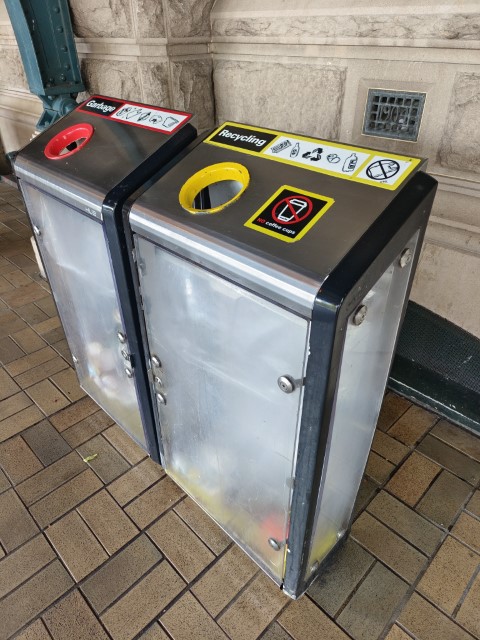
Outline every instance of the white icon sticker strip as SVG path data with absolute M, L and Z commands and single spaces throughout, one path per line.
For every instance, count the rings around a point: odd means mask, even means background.
M 375 155 L 367 165 L 360 172 L 357 177 L 369 182 L 392 185 L 396 183 L 401 176 L 411 167 L 411 162 L 405 161 L 398 159 L 393 159 L 386 156 Z
M 118 111 L 111 116 L 111 118 L 152 129 L 169 133 L 179 127 L 183 122 L 189 118 L 189 115 L 167 111 L 168 110 L 158 109 L 125 103 Z
M 352 152 L 352 149 L 331 146 L 317 141 L 310 141 L 298 139 L 291 137 L 280 136 L 275 141 L 274 145 L 265 150 L 262 155 L 271 156 L 277 159 L 284 159 L 303 166 L 349 177 L 353 175 L 368 159 L 371 154 L 358 151 Z

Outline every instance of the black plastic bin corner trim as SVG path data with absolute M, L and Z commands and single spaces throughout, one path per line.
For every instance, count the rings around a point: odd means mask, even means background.
M 339 374 L 348 317 L 361 302 L 366 294 L 385 271 L 416 231 L 420 232 L 401 320 L 405 312 L 406 303 L 420 253 L 422 242 L 437 186 L 437 180 L 419 171 L 399 192 L 385 210 L 326 279 L 317 295 L 313 308 L 310 341 L 310 355 L 307 366 L 302 417 L 301 421 L 287 549 L 285 578 L 282 588 L 291 597 L 296 598 L 304 592 L 321 571 L 321 564 L 312 570 L 308 566 L 311 537 L 313 531 L 317 501 L 321 485 L 327 444 L 331 427 L 336 387 Z M 287 553 L 290 548 L 295 553 Z
M 156 427 L 152 395 L 148 373 L 148 355 L 145 351 L 145 331 L 143 318 L 141 314 L 141 300 L 135 262 L 133 255 L 133 241 L 128 219 L 129 209 L 123 207 L 128 199 L 131 204 L 133 193 L 138 197 L 155 176 L 156 180 L 177 162 L 185 147 L 195 139 L 197 134 L 196 129 L 188 123 L 152 154 L 106 195 L 102 206 L 105 234 L 109 249 L 116 288 L 121 302 L 120 307 L 134 374 L 134 379 L 148 451 L 152 458 L 157 462 L 161 462 L 162 452 L 160 437 Z

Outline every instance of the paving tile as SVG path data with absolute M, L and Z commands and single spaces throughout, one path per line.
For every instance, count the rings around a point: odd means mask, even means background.
M 388 431 L 388 434 L 408 446 L 413 446 L 419 441 L 438 419 L 436 415 L 427 411 L 419 406 L 412 405 L 395 423 Z
M 385 636 L 385 640 L 411 640 L 411 636 L 406 634 L 398 625 L 394 625 L 390 630 L 386 637 Z
M 156 622 L 137 638 L 139 640 L 171 640 Z
M 45 414 L 48 416 L 66 406 L 69 404 L 69 400 L 47 379 L 40 382 L 30 387 L 26 390 L 28 394 Z
M 480 637 L 480 572 L 476 577 L 467 594 L 456 616 L 456 620 L 477 637 Z
M 378 489 L 378 485 L 372 480 L 368 478 L 363 477 L 361 481 L 358 493 L 355 501 L 352 518 L 355 519 L 358 515 L 367 505 L 376 493 Z
M 265 630 L 282 608 L 291 602 L 273 582 L 262 572 L 257 575 L 254 579 L 239 596 L 218 619 L 218 623 L 227 633 L 232 640 L 255 640 L 261 632 Z
M 480 561 L 480 556 L 469 549 L 453 538 L 448 536 L 437 553 L 418 585 L 417 590 L 448 613 L 452 614 Z
M 480 461 L 480 438 L 476 435 L 470 433 L 464 429 L 445 420 L 441 420 L 433 429 L 431 434 L 442 441 L 478 461 Z
M 44 348 L 19 358 L 5 366 L 6 369 L 11 376 L 15 377 L 21 374 L 58 356 L 58 355 L 51 347 L 47 346 Z
M 26 371 L 15 378 L 15 381 L 24 389 L 31 386 L 68 367 L 67 362 L 59 356 Z
M 480 554 L 480 521 L 466 513 L 462 513 L 459 517 L 452 529 L 452 535 L 454 536 L 464 543 L 471 547 Z
M 23 545 L 15 551 L 5 557 L 0 563 L 0 599 L 21 584 L 54 559 L 55 555 L 51 547 L 42 535 L 40 534 Z
M 25 353 L 28 354 L 36 351 L 47 346 L 44 340 L 34 331 L 29 326 L 27 328 L 13 334 L 12 337 L 14 340 Z
M 142 492 L 163 477 L 166 474 L 160 466 L 148 458 L 134 467 L 113 482 L 108 486 L 108 490 L 115 499 L 121 506 L 125 505 L 136 497 Z
M 187 582 L 191 581 L 213 561 L 215 556 L 180 518 L 171 510 L 148 529 L 147 533 L 170 561 L 174 567 Z
M 91 398 L 87 396 L 62 410 L 50 418 L 51 422 L 60 433 L 98 411 L 99 407 Z
M 45 527 L 75 507 L 93 493 L 102 487 L 102 483 L 94 473 L 90 470 L 86 470 L 69 481 L 31 506 L 30 511 L 40 525 L 40 526 Z
M 206 573 L 191 589 L 195 596 L 212 616 L 216 617 L 257 572 L 258 568 L 239 547 L 235 545 L 210 568 Z
M 20 388 L 4 369 L 0 367 L 0 401 L 20 391 Z
M 16 636 L 15 635 L 15 640 L 51 640 L 51 637 L 42 621 L 39 619 L 33 623 L 26 628 L 23 632 Z
M 420 451 L 427 456 L 467 482 L 476 485 L 480 480 L 480 463 L 472 459 L 430 435 L 422 441 L 418 447 L 418 451 Z
M 56 328 L 42 334 L 42 336 L 49 344 L 54 345 L 58 342 L 64 341 L 66 337 L 63 329 L 61 326 Z
M 415 505 L 441 470 L 440 466 L 414 451 L 401 466 L 385 487 L 396 496 L 411 506 Z
M 341 607 L 374 563 L 374 558 L 351 538 L 348 538 L 343 546 L 328 564 L 308 590 L 308 595 L 325 611 L 332 617 L 336 616 Z
M 166 476 L 137 498 L 127 506 L 125 510 L 128 514 L 140 528 L 146 527 L 177 501 L 184 495 L 180 488 L 168 477 Z
M 201 638 L 207 638 L 210 640 L 228 640 L 227 636 L 212 618 L 208 614 L 193 596 L 188 592 L 183 595 L 165 615 L 161 618 L 161 622 L 174 640 L 198 640 Z
M 289 605 L 279 618 L 279 622 L 294 640 L 311 640 L 315 639 L 336 640 L 348 640 L 348 636 L 332 621 L 310 600 L 306 596 Z M 369 640 L 373 640 L 370 636 Z
M 78 582 L 88 575 L 108 558 L 106 553 L 91 531 L 83 521 L 77 512 L 71 512 L 46 529 L 46 534 L 74 579 Z
M 109 483 L 128 470 L 130 466 L 125 460 L 109 443 L 102 435 L 98 435 L 78 447 L 78 451 L 83 458 L 96 455 L 96 457 L 88 462 L 89 465 L 103 481 L 105 483 Z
M 11 271 L 7 272 L 3 275 L 3 278 L 16 288 L 30 284 L 33 280 L 29 277 L 19 269 L 16 269 Z
M 145 535 L 141 535 L 106 563 L 81 585 L 82 591 L 96 612 L 101 613 L 126 591 L 149 570 L 162 559 L 162 554 Z
M 3 294 L 9 291 L 13 291 L 15 288 L 13 284 L 7 280 L 4 276 L 0 276 L 0 295 L 4 296 L 3 295 Z
M 400 396 L 390 392 L 388 392 L 385 397 L 382 405 L 378 421 L 378 430 L 386 431 L 412 406 L 411 402 Z
M 31 400 L 24 392 L 20 392 L 0 402 L 0 421 L 5 419 L 19 412 L 32 404 Z
M 72 355 L 66 339 L 59 341 L 52 345 L 55 350 L 68 362 L 71 367 L 75 367 L 74 366 Z
M 402 626 L 418 640 L 472 640 L 471 636 L 423 598 L 416 593 L 414 593 L 401 613 L 398 619 Z
M 368 511 L 408 541 L 427 555 L 431 555 L 436 549 L 444 535 L 442 531 L 419 515 L 414 511 L 386 492 L 382 490 L 368 506 Z
M 448 528 L 454 520 L 461 509 L 462 509 L 472 490 L 470 485 L 448 472 L 444 470 L 436 479 L 423 498 L 421 499 L 416 508 L 418 512 L 443 527 Z
M 8 336 L 4 336 L 6 337 L 0 338 L 0 362 L 5 365 L 10 363 L 25 355 L 21 348 Z
M 409 451 L 408 447 L 381 431 L 376 430 L 372 444 L 372 450 L 390 462 L 396 465 L 399 464 Z
M 0 640 L 6 640 L 33 619 L 42 611 L 60 597 L 73 583 L 67 572 L 61 565 L 60 561 L 56 560 L 5 598 L 0 603 L 0 619 L 2 623 L 0 627 Z
M 109 640 L 108 636 L 96 618 L 80 593 L 76 589 L 56 604 L 43 615 L 43 619 L 54 640 Z
M 35 282 L 31 282 L 31 284 L 6 292 L 2 296 L 3 300 L 13 309 L 17 308 L 29 303 L 34 302 L 49 295 L 48 292 Z
M 55 303 L 53 297 L 49 296 L 40 300 L 35 303 L 37 307 L 39 307 L 47 316 L 52 317 L 57 315 L 57 311 Z
M 107 439 L 132 466 L 147 457 L 147 453 L 129 436 L 125 432 L 125 431 L 116 424 L 106 430 L 103 434 Z
M 66 456 L 29 479 L 18 485 L 16 489 L 23 501 L 29 506 L 56 489 L 65 482 L 82 472 L 86 470 L 86 465 L 75 451 Z
M 182 590 L 186 585 L 167 562 L 163 561 L 148 574 L 100 617 L 114 639 L 115 640 L 131 640 L 146 626 L 160 615 L 163 610 Z
M 45 466 L 49 465 L 71 452 L 71 448 L 51 424 L 48 420 L 44 420 L 22 433 L 22 436 L 26 441 L 30 447 Z
M 26 323 L 14 312 L 10 310 L 0 311 L 0 338 L 4 337 L 17 332 L 27 327 Z
M 2 493 L 7 490 L 11 486 L 10 483 L 4 473 L 0 469 L 0 493 Z
M 80 514 L 109 554 L 111 555 L 117 551 L 134 537 L 138 534 L 138 529 L 112 498 L 106 491 L 101 491 L 81 505 L 78 509 Z
M 268 627 L 265 633 L 261 636 L 262 640 L 292 640 L 290 635 L 276 622 Z
M 59 317 L 56 315 L 34 325 L 35 330 L 41 335 L 45 334 L 61 326 L 61 322 Z
M 93 414 L 88 416 L 64 431 L 62 434 L 66 441 L 73 447 L 77 447 L 101 432 L 112 424 L 113 420 L 107 414 L 100 410 Z
M 80 387 L 76 373 L 72 368 L 68 368 L 56 374 L 51 376 L 51 379 L 59 388 L 69 400 L 73 402 L 80 399 L 86 395 L 84 391 Z
M 394 465 L 383 458 L 373 451 L 371 451 L 369 455 L 365 471 L 365 474 L 379 484 L 383 484 L 391 474 L 395 468 Z
M 477 490 L 469 501 L 467 505 L 466 509 L 478 517 L 480 517 L 480 491 L 478 490 Z
M 24 320 L 30 324 L 33 325 L 47 319 L 48 317 L 39 307 L 36 303 L 31 303 L 16 309 L 16 313 Z M 37 301 L 38 303 L 43 302 L 50 299 L 46 297 L 41 300 Z
M 413 583 L 427 563 L 427 558 L 365 511 L 355 522 L 352 527 L 351 534 L 360 544 L 408 582 Z
M 175 506 L 174 510 L 210 549 L 217 555 L 224 551 L 231 542 L 230 538 L 191 498 L 187 497 Z
M 11 488 L 0 495 L 0 513 L 2 517 L 0 519 L 0 542 L 8 553 L 31 538 L 38 533 L 38 528 L 30 515 L 20 500 Z
M 8 440 L 0 445 L 0 465 L 13 484 L 17 484 L 43 469 L 43 465 L 26 443 L 22 437 L 18 436 Z
M 380 563 L 376 563 L 352 598 L 337 618 L 337 622 L 356 640 L 371 640 L 378 637 L 389 621 L 393 613 L 397 608 L 407 593 L 408 585 Z

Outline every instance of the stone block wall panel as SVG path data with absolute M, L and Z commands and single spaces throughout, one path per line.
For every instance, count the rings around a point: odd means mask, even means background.
M 197 118 L 197 128 L 203 130 L 214 126 L 214 110 L 212 84 L 212 62 L 210 57 L 198 59 L 191 59 L 187 58 L 172 61 L 172 101 L 174 108 L 194 113 Z
M 160 0 L 134 0 L 134 4 L 133 9 L 136 16 L 138 35 L 139 38 L 166 38 L 165 21 L 165 14 L 163 4 Z
M 299 61 L 279 62 L 269 59 L 258 61 L 234 60 L 224 60 L 220 59 L 215 61 L 214 81 L 218 121 L 231 120 L 333 139 L 338 138 L 346 73 L 346 69 L 339 66 L 318 65 L 313 61 Z
M 129 38 L 133 37 L 133 29 L 132 9 L 130 4 L 130 0 L 70 0 L 70 4 L 72 20 L 75 35 L 79 37 L 112 38 Z
M 166 3 L 168 15 L 168 25 L 169 35 L 173 38 L 210 38 L 211 31 L 210 22 L 210 15 L 214 0 L 168 0 Z

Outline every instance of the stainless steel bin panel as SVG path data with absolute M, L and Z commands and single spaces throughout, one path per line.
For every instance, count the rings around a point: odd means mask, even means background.
M 158 357 L 162 366 L 155 369 L 157 389 L 166 400 L 166 404 L 158 403 L 165 467 L 170 476 L 212 516 L 243 549 L 280 585 L 283 577 L 285 552 L 284 542 L 287 537 L 294 461 L 302 395 L 301 385 L 292 393 L 282 393 L 277 383 L 279 376 L 287 374 L 302 381 L 310 324 L 304 319 L 138 236 L 136 241 L 150 353 Z M 272 548 L 270 538 L 279 543 L 279 550 Z
M 69 346 L 76 361 L 75 365 L 81 386 L 112 418 L 134 437 L 142 446 L 146 446 L 133 379 L 127 377 L 125 370 L 128 365 L 121 353 L 122 346 L 118 341 L 117 332 L 123 330 L 114 282 L 102 225 L 94 219 L 86 216 L 38 190 L 21 180 L 22 191 L 32 222 L 41 232 L 37 240 Z
M 397 258 L 385 272 L 365 297 L 363 303 L 367 308 L 367 313 L 362 325 L 356 326 L 350 317 L 348 323 L 333 412 L 333 423 L 330 428 L 330 437 L 327 448 L 316 512 L 308 566 L 312 567 L 323 559 L 348 528 L 352 511 L 370 450 L 390 368 L 413 261 L 402 269 Z M 407 245 L 414 256 L 419 235 L 418 231 Z

